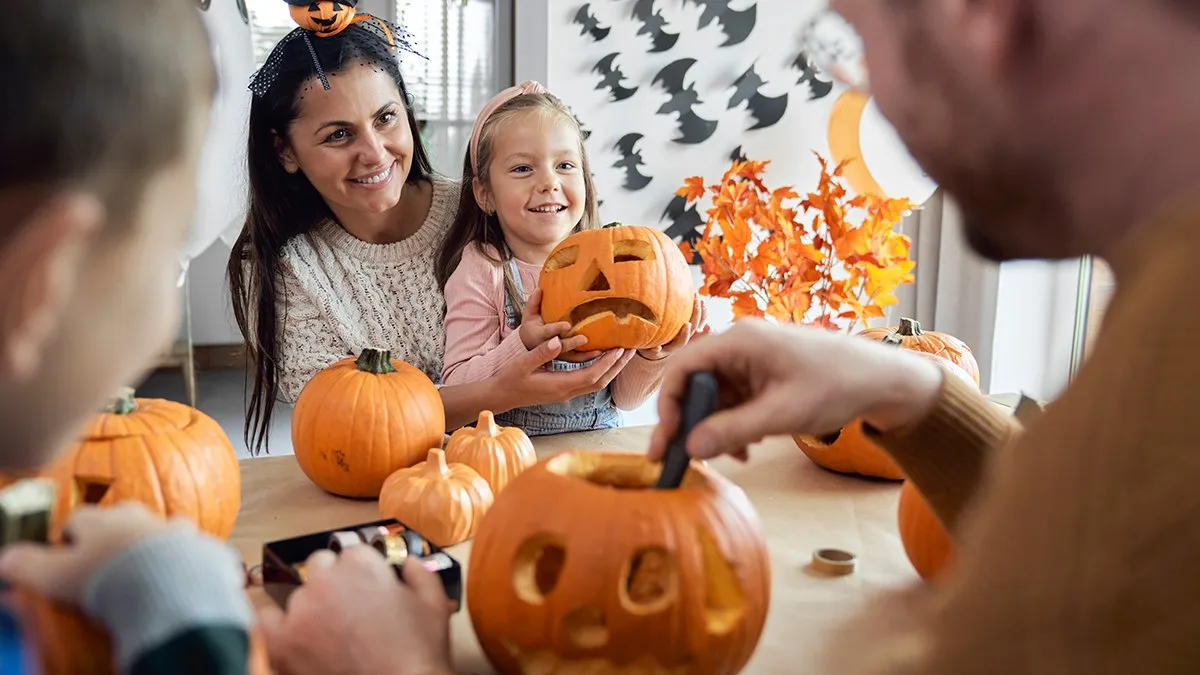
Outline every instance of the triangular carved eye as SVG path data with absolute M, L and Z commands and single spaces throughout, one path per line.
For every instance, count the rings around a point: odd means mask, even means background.
M 579 250 L 579 246 L 568 246 L 557 251 L 548 259 L 544 265 L 544 269 L 549 270 L 561 269 L 575 264 L 578 258 Z
M 320 2 L 312 2 L 307 10 L 310 12 L 319 12 L 321 8 L 320 7 Z
M 343 9 L 342 4 L 338 2 L 332 2 L 332 11 L 337 12 L 341 12 Z

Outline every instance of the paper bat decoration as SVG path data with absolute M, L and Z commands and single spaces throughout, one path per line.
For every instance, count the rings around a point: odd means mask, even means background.
M 818 77 L 819 71 L 808 58 L 802 50 L 790 66 L 802 73 L 796 83 L 797 85 L 807 83 L 810 92 L 809 101 L 818 100 L 830 94 L 833 88 L 832 81 L 823 80 Z
M 679 143 L 698 144 L 710 138 L 717 128 L 717 122 L 699 117 L 694 111 L 694 106 L 701 102 L 693 85 L 684 86 L 684 79 L 689 68 L 697 61 L 693 58 L 681 58 L 662 68 L 654 78 L 652 84 L 661 84 L 672 97 L 658 109 L 657 114 L 676 113 L 680 135 L 672 140 Z
M 583 4 L 574 16 L 573 22 L 583 27 L 579 35 L 590 33 L 594 41 L 599 41 L 607 37 L 611 29 L 610 27 L 600 27 L 598 19 L 589 12 L 590 4 Z
M 699 29 L 707 26 L 716 18 L 726 36 L 726 40 L 721 46 L 731 46 L 745 41 L 752 31 L 756 23 L 757 3 L 742 10 L 734 10 L 730 8 L 730 0 L 684 0 L 703 7 L 703 12 L 698 23 Z
M 644 175 L 639 171 L 638 167 L 644 164 L 640 151 L 635 150 L 635 145 L 644 137 L 640 133 L 628 133 L 620 138 L 615 146 L 622 156 L 619 160 L 611 166 L 618 168 L 623 168 L 625 172 L 624 187 L 628 190 L 634 191 L 642 189 L 651 182 L 652 178 Z
M 665 31 L 666 22 L 661 13 L 654 8 L 654 0 L 637 0 L 633 7 L 632 16 L 643 24 L 637 31 L 638 35 L 648 34 L 652 36 L 652 46 L 649 52 L 663 52 L 674 46 L 680 36 L 676 33 L 670 33 Z
M 619 67 L 614 65 L 614 60 L 619 55 L 617 51 L 606 56 L 595 65 L 591 72 L 600 72 L 604 77 L 594 89 L 609 88 L 611 93 L 611 100 L 615 102 L 629 98 L 637 91 L 638 87 L 629 88 L 622 86 L 621 81 L 626 78 L 623 72 Z
M 664 232 L 671 240 L 685 241 L 692 244 L 702 236 L 702 231 L 697 228 L 705 223 L 704 219 L 698 212 L 696 204 L 686 208 L 687 201 L 685 197 L 675 196 L 667 206 L 659 220 L 670 218 L 671 223 Z M 694 265 L 701 263 L 700 258 L 693 250 L 689 264 Z
M 741 145 L 738 145 L 730 155 L 729 158 L 730 162 L 736 161 L 740 162 L 744 162 L 748 161 L 748 157 L 744 154 L 743 149 Z
M 765 83 L 757 73 L 753 65 L 732 84 L 735 90 L 729 101 L 727 108 L 728 110 L 745 102 L 751 114 L 757 122 L 747 130 L 752 130 L 772 126 L 780 120 L 787 109 L 788 97 L 787 93 L 774 97 L 769 97 L 762 94 L 760 90 Z

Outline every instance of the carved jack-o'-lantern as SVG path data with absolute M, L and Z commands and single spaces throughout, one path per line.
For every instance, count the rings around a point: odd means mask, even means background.
M 296 0 L 287 0 L 292 18 L 301 27 L 321 35 L 332 35 L 340 32 L 353 21 L 355 17 L 358 0 L 340 0 L 336 1 L 326 0 L 314 1 Z
M 569 450 L 542 461 L 515 478 L 497 498 L 476 535 L 471 552 L 466 603 L 481 646 L 494 667 L 502 673 L 636 672 L 649 674 L 686 672 L 695 675 L 739 673 L 752 655 L 764 626 L 770 598 L 770 567 L 764 536 L 756 513 L 741 489 L 696 461 L 691 464 L 679 489 L 653 489 L 662 467 L 637 454 Z
M 579 232 L 563 240 L 551 253 L 542 269 L 539 284 L 543 292 L 542 317 L 546 323 L 569 321 L 573 327 L 568 336 L 583 334 L 589 339 L 583 350 L 600 350 L 616 348 L 649 349 L 669 343 L 691 317 L 695 298 L 695 290 L 687 262 L 676 245 L 661 231 L 650 227 L 621 225 Z

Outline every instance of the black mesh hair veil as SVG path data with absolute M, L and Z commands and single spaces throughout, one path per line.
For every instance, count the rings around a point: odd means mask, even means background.
M 400 58 L 400 49 L 425 59 L 412 45 L 410 33 L 398 25 L 375 16 L 366 14 L 359 14 L 356 21 L 334 36 L 320 36 L 305 28 L 297 27 L 282 38 L 275 46 L 262 66 L 252 77 L 249 87 L 255 96 L 264 96 L 271 88 L 280 72 L 288 66 L 284 63 L 285 47 L 294 40 L 304 40 L 309 57 L 313 59 L 315 69 L 324 89 L 329 90 L 329 84 L 312 42 L 314 40 L 352 40 L 361 51 L 383 61 Z

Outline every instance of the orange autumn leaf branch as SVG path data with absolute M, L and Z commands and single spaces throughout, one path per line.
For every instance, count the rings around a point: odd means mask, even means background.
M 734 161 L 718 183 L 706 186 L 701 176 L 689 177 L 677 192 L 690 204 L 709 196 L 711 202 L 702 234 L 693 244 L 680 244 L 686 258 L 699 257 L 704 280 L 700 292 L 704 295 L 731 299 L 734 317 L 768 317 L 780 322 L 812 324 L 848 333 L 871 319 L 883 317 L 886 308 L 898 302 L 894 292 L 901 284 L 912 283 L 915 263 L 909 259 L 911 240 L 893 229 L 914 205 L 905 198 L 886 199 L 862 195 L 849 197 L 842 181 L 846 161 L 831 169 L 820 153 L 814 153 L 822 169 L 817 188 L 802 198 L 791 186 L 770 189 L 762 178 L 769 161 Z

